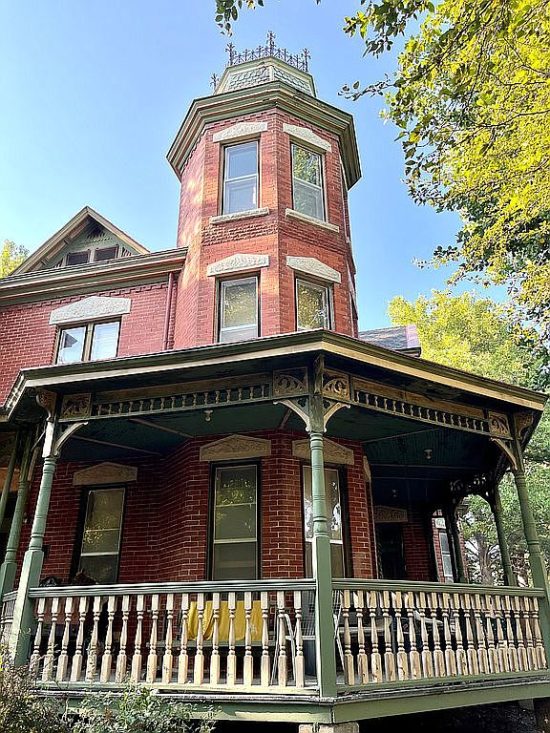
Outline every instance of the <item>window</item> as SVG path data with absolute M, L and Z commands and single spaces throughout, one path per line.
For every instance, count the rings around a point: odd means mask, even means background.
M 56 363 L 63 364 L 76 363 L 74 362 L 106 359 L 115 357 L 117 353 L 120 321 L 112 321 L 78 326 L 62 329 L 60 333 Z
M 258 336 L 258 313 L 257 276 L 239 279 L 221 281 L 219 285 L 219 333 L 218 338 L 219 342 L 232 342 L 250 339 Z
M 320 220 L 325 220 L 325 214 L 322 167 L 321 155 L 293 143 L 291 148 L 292 162 L 293 210 Z
M 445 582 L 454 583 L 454 578 L 453 567 L 448 536 L 446 531 L 439 531 L 439 540 L 442 564 L 444 578 Z
M 328 286 L 298 279 L 296 281 L 296 312 L 297 330 L 307 330 L 317 328 L 331 328 L 331 301 L 330 290 Z
M 83 572 L 99 584 L 113 583 L 117 581 L 118 567 L 124 498 L 124 488 L 108 488 L 90 490 L 88 494 L 85 519 L 79 565 L 79 572 Z
M 87 250 L 85 251 L 68 253 L 66 256 L 66 265 L 73 265 L 86 264 L 89 260 L 90 252 Z
M 212 575 L 213 580 L 255 579 L 257 574 L 257 467 L 253 465 L 218 467 L 215 471 L 213 531 Z
M 332 570 L 333 577 L 345 577 L 344 548 L 343 538 L 342 515 L 339 479 L 339 474 L 336 469 L 325 468 L 325 476 L 326 506 L 329 517 L 331 544 Z M 311 477 L 311 466 L 304 466 L 303 472 L 304 500 L 304 510 L 305 560 L 306 576 L 310 577 L 313 575 L 312 556 L 313 522 L 313 511 Z
M 118 253 L 118 246 L 114 246 L 110 247 L 99 248 L 94 251 L 94 262 L 100 262 L 107 261 L 116 258 Z
M 251 210 L 258 208 L 258 142 L 254 141 L 224 148 L 224 169 L 222 214 L 228 214 Z

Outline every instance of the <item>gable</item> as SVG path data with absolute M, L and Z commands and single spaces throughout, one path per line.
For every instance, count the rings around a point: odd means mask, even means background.
M 147 254 L 148 250 L 120 229 L 89 207 L 85 207 L 63 227 L 25 260 L 11 275 L 17 275 L 79 264 L 94 263 L 99 264 L 124 257 Z M 73 262 L 69 262 L 72 254 Z

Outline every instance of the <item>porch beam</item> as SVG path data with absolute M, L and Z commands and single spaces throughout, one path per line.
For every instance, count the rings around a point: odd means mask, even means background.
M 513 422 L 513 449 L 515 457 L 515 464 L 512 468 L 519 501 L 524 533 L 528 547 L 530 567 L 534 585 L 544 591 L 544 595 L 540 600 L 540 623 L 547 660 L 550 660 L 550 591 L 548 581 L 546 564 L 543 557 L 536 524 L 531 506 L 526 476 L 522 445 L 518 428 L 518 419 L 515 415 Z
M 37 455 L 37 449 L 33 449 L 33 433 L 29 429 L 23 440 L 23 450 L 20 467 L 19 482 L 16 503 L 7 542 L 5 556 L 0 567 L 0 601 L 6 593 L 13 591 L 16 572 L 16 561 L 24 515 L 28 499 L 34 466 Z

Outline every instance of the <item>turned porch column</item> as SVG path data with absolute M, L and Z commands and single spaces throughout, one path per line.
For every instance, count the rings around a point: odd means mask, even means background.
M 545 591 L 545 596 L 540 598 L 540 623 L 547 660 L 550 660 L 550 593 L 549 589 L 546 564 L 542 552 L 535 521 L 530 501 L 526 477 L 522 446 L 520 440 L 516 422 L 514 419 L 513 445 L 515 461 L 512 467 L 519 501 L 524 533 L 528 548 L 530 567 L 534 585 Z
M 21 440 L 21 432 L 19 429 L 16 434 L 14 443 L 8 465 L 5 479 L 0 497 L 0 528 L 4 520 L 7 503 L 12 482 Z
M 316 589 L 315 608 L 316 665 L 320 695 L 323 699 L 336 697 L 336 671 L 335 640 L 332 593 L 332 570 L 330 538 L 326 502 L 323 441 L 325 427 L 323 401 L 322 396 L 315 394 L 310 399 L 310 436 L 313 525 L 312 552 L 312 563 Z
M 498 485 L 495 485 L 491 496 L 489 500 L 495 523 L 501 558 L 503 569 L 504 584 L 508 586 L 517 586 L 517 580 L 513 570 L 510 554 L 503 522 L 503 509 Z
M 33 440 L 33 433 L 29 430 L 25 435 L 21 462 L 17 498 L 6 547 L 5 557 L 0 568 L 0 601 L 4 594 L 13 591 L 16 572 L 16 557 L 19 545 L 21 530 L 32 478 L 32 470 L 34 466 L 32 446 Z
M 455 503 L 451 502 L 445 507 L 444 512 L 446 527 L 448 535 L 457 582 L 462 583 L 467 583 L 467 578 L 464 564 L 464 560 L 461 548 L 460 535 L 457 518 L 457 508 Z

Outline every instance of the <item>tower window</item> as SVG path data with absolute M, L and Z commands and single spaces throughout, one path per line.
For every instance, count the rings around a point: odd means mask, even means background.
M 254 141 L 226 147 L 224 151 L 224 170 L 223 193 L 222 214 L 229 214 L 256 209 L 258 205 L 258 141 Z
M 117 352 L 120 324 L 119 320 L 109 322 L 93 323 L 62 329 L 59 338 L 56 363 L 61 364 L 66 364 L 84 361 L 91 361 L 112 358 L 116 356 Z
M 325 285 L 298 279 L 296 281 L 296 317 L 297 331 L 319 328 L 323 328 L 330 329 L 332 320 L 331 315 L 331 295 L 329 287 Z
M 219 342 L 232 342 L 250 339 L 258 336 L 258 309 L 257 276 L 238 279 L 221 281 L 219 285 L 219 331 L 218 338 Z
M 325 220 L 325 213 L 322 162 L 321 155 L 298 145 L 291 144 L 292 162 L 293 207 L 295 211 L 320 220 Z

